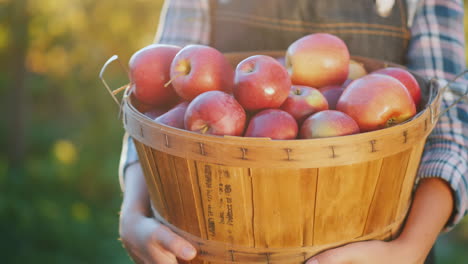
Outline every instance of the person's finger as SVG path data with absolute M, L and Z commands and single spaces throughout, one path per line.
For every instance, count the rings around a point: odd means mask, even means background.
M 159 244 L 168 251 L 172 253 L 177 257 L 185 260 L 189 260 L 193 259 L 196 255 L 196 249 L 187 241 L 171 231 L 172 230 L 161 224 L 159 222 L 154 232 L 152 237 L 156 243 Z
M 148 253 L 148 257 L 150 258 L 147 263 L 156 264 L 176 264 L 178 263 L 176 258 L 174 254 L 161 247 L 161 245 L 154 244 L 150 245 L 149 244 Z
M 141 238 L 143 243 L 140 249 L 143 252 L 145 263 L 152 264 L 178 264 L 173 252 L 168 251 L 159 239 L 160 235 L 158 230 L 163 226 L 157 221 L 151 218 L 145 218 L 140 224 L 138 228 L 137 236 Z
M 174 255 L 163 247 L 158 240 L 153 239 L 157 236 L 156 231 L 160 224 L 153 219 L 138 215 L 134 215 L 131 217 L 127 217 L 125 221 L 121 221 L 122 225 L 121 232 L 121 240 L 130 257 L 138 264 L 152 264 L 156 263 L 171 264 L 176 264 L 177 261 Z
M 120 240 L 122 241 L 122 245 L 131 259 L 132 259 L 134 263 L 139 264 L 143 264 L 145 263 L 143 259 L 137 251 L 133 250 L 131 245 L 125 239 L 121 238 Z
M 316 256 L 315 256 L 307 261 L 306 264 L 336 264 L 349 263 L 347 259 L 345 254 L 346 250 L 341 250 L 341 248 L 336 248 L 338 249 L 332 249 L 324 252 Z
M 127 252 L 132 260 L 133 260 L 135 264 L 145 264 L 144 260 L 136 254 L 133 252 L 129 250 L 127 250 Z

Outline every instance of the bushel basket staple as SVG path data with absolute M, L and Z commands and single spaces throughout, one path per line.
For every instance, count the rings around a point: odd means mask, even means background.
M 133 137 L 144 172 L 156 218 L 193 244 L 198 249 L 198 257 L 190 263 L 300 263 L 323 250 L 352 242 L 373 239 L 388 240 L 398 234 L 409 208 L 416 174 L 426 138 L 434 127 L 439 113 L 441 97 L 437 83 L 415 76 L 420 84 L 423 95 L 423 105 L 414 118 L 402 124 L 376 131 L 347 136 L 304 140 L 273 140 L 262 138 L 253 138 L 203 135 L 158 124 L 139 112 L 133 105 L 131 91 L 127 89 L 123 101 L 123 120 L 126 131 Z M 254 54 L 262 54 L 277 57 L 283 56 L 283 51 L 225 54 L 234 66 L 243 59 Z M 362 57 L 352 57 L 357 61 L 363 63 L 368 72 L 385 67 L 387 63 Z

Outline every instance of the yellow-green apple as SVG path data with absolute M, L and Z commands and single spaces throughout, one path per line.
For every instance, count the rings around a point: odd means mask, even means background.
M 238 64 L 235 73 L 235 84 L 233 89 L 233 93 L 238 102 L 243 106 L 245 110 L 252 111 L 270 108 L 277 108 L 281 106 L 288 96 L 291 85 L 291 81 L 287 71 L 279 62 L 270 56 L 260 55 L 256 55 L 245 59 Z
M 413 100 L 410 94 L 400 81 L 387 75 L 373 73 L 353 81 L 343 92 L 337 104 L 337 110 L 345 113 L 353 118 L 358 124 L 361 132 L 371 131 L 391 126 L 402 122 L 414 116 L 416 112 L 416 108 Z
M 178 97 L 172 86 L 165 87 L 165 85 L 170 79 L 170 68 L 172 61 L 181 48 L 177 46 L 160 44 L 152 44 L 136 52 L 129 61 L 129 77 L 133 87 L 134 96 L 143 103 L 153 106 L 165 106 L 178 100 Z
M 221 91 L 208 91 L 196 97 L 189 105 L 186 111 L 184 119 L 185 129 L 203 134 L 222 135 L 241 136 L 244 131 L 246 120 L 246 115 L 245 111 L 232 95 L 226 93 Z
M 180 129 L 184 129 L 184 117 L 189 103 L 187 102 L 182 102 L 173 108 L 162 115 L 155 119 L 156 122 Z
M 244 137 L 267 137 L 272 139 L 283 140 L 296 139 L 298 131 L 298 126 L 296 120 L 288 113 L 284 111 L 277 109 L 268 109 L 261 111 L 251 118 Z
M 281 106 L 280 109 L 284 110 L 290 114 L 295 118 L 299 125 L 309 116 L 317 112 L 328 109 L 329 106 L 327 100 L 321 92 L 317 89 L 310 87 L 305 86 L 293 85 L 290 90 L 289 96 Z
M 191 101 L 197 96 L 205 92 L 215 90 L 231 92 L 233 84 L 234 73 L 234 69 L 224 55 L 214 48 L 203 45 L 188 45 L 178 52 L 171 65 L 171 79 L 175 90 L 180 97 L 187 101 Z
M 363 64 L 354 60 L 351 59 L 349 63 L 349 71 L 347 79 L 349 79 L 354 80 L 364 76 L 367 75 L 367 72 Z
M 302 125 L 300 131 L 300 138 L 305 139 L 318 138 L 340 136 L 355 134 L 360 132 L 358 124 L 349 116 L 339 111 L 333 110 L 326 110 L 314 114 L 307 118 Z
M 337 85 L 329 85 L 331 86 L 326 86 L 322 88 L 319 90 L 323 95 L 326 99 L 328 103 L 328 109 L 332 110 L 336 110 L 336 104 L 344 89 L 343 86 Z
M 349 63 L 350 57 L 348 49 L 345 43 L 338 37 L 330 34 L 322 33 L 318 33 L 305 36 L 297 40 L 289 46 L 286 55 L 286 65 L 292 80 L 293 84 L 309 86 L 319 88 L 329 85 L 341 85 L 347 78 L 349 70 Z
M 388 75 L 393 77 L 397 79 L 407 88 L 413 99 L 416 105 L 417 106 L 418 106 L 421 100 L 421 90 L 419 85 L 417 81 L 413 75 L 407 71 L 403 69 L 395 67 L 388 67 L 376 71 L 373 73 L 376 73 Z

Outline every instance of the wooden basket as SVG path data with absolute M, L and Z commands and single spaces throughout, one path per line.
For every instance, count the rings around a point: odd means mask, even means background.
M 139 112 L 132 104 L 132 97 L 128 89 L 123 100 L 123 118 L 126 131 L 133 137 L 144 172 L 156 217 L 177 233 L 192 242 L 198 250 L 198 257 L 190 263 L 301 263 L 321 251 L 351 242 L 373 239 L 387 240 L 397 235 L 409 208 L 416 173 L 426 138 L 433 128 L 439 113 L 441 97 L 436 83 L 430 82 L 416 76 L 423 90 L 424 105 L 415 118 L 403 124 L 381 130 L 342 137 L 302 140 L 272 140 L 268 139 L 202 135 L 157 124 Z M 385 66 L 384 62 L 358 57 L 352 58 L 364 64 L 369 72 Z M 253 53 L 225 54 L 234 65 Z M 254 53 L 280 57 L 284 52 L 274 51 Z

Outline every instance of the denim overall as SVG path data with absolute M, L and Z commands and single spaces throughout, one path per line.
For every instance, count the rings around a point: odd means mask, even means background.
M 210 0 L 211 28 L 210 45 L 223 52 L 266 50 L 286 50 L 291 43 L 303 36 L 313 33 L 324 32 L 333 34 L 341 38 L 347 45 L 351 55 L 359 55 L 404 65 L 410 36 L 410 31 L 407 24 L 407 13 L 406 2 L 402 0 L 397 0 L 391 12 L 387 17 L 383 17 L 376 12 L 375 0 L 328 0 L 324 1 L 302 0 Z M 432 251 L 425 263 L 433 263 L 433 256 Z

